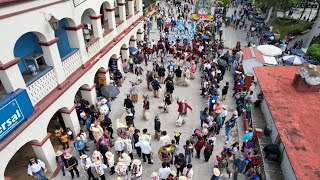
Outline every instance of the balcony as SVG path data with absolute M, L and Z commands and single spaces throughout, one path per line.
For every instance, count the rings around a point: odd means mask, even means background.
M 87 43 L 86 44 L 86 48 L 88 55 L 89 60 L 91 58 L 100 50 L 99 42 L 99 38 L 95 38 L 91 40 Z
M 50 93 L 53 89 L 57 87 L 58 85 L 53 68 L 49 66 L 46 70 L 37 76 L 36 79 L 31 82 L 29 82 L 25 85 L 27 85 L 27 91 L 31 101 L 33 105 L 37 104 L 37 103 Z
M 73 0 L 74 7 L 76 7 L 80 5 L 86 1 L 87 0 Z
M 73 52 L 67 57 L 63 60 L 62 61 L 62 65 L 65 76 L 66 77 L 68 77 L 70 75 L 79 68 L 82 64 L 81 60 L 80 51 L 78 49 Z

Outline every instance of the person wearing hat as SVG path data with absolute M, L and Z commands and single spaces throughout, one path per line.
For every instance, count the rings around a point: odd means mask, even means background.
M 112 176 L 115 172 L 114 167 L 114 156 L 109 150 L 105 155 L 107 159 L 107 162 L 108 166 L 111 170 L 110 169 L 110 173 Z
M 65 161 L 65 165 L 66 169 L 70 172 L 72 179 L 74 179 L 74 170 L 79 178 L 80 175 L 79 172 L 77 168 L 78 164 L 78 160 L 73 156 L 71 154 L 67 153 L 64 157 Z
M 56 158 L 57 166 L 60 167 L 61 170 L 63 174 L 63 176 L 65 176 L 65 172 L 64 165 L 65 167 L 64 163 L 65 159 L 64 159 L 62 151 L 58 150 L 56 153 Z
M 115 150 L 116 154 L 117 152 L 118 157 L 121 157 L 121 155 L 124 151 L 125 144 L 122 138 L 120 137 L 118 137 L 114 144 Z
M 179 100 L 179 98 L 177 98 L 178 109 L 179 115 L 179 116 L 183 116 L 186 117 L 187 115 L 187 109 L 191 109 L 189 110 L 193 111 L 192 107 L 188 104 L 186 100 Z
M 97 160 L 99 161 L 95 161 L 94 164 L 95 169 L 96 173 L 97 176 L 100 177 L 101 180 L 106 180 L 104 173 L 104 170 L 108 168 L 105 164 L 103 164 L 101 160 Z
M 210 180 L 219 180 L 220 174 L 220 170 L 218 168 L 214 168 L 213 171 L 213 175 Z
M 130 176 L 131 180 L 136 180 L 140 179 L 140 178 L 142 175 L 142 168 L 141 161 L 137 159 L 134 159 L 132 163 L 131 171 L 131 175 Z
M 128 154 L 131 159 L 133 159 L 133 152 L 132 154 L 133 150 L 132 140 L 131 139 L 127 139 L 124 141 L 126 149 L 126 153 Z
M 115 172 L 119 175 L 118 176 L 124 177 L 123 178 L 127 179 L 127 167 L 125 163 L 122 161 L 120 159 L 115 168 Z
M 176 172 L 172 170 L 171 172 L 170 170 L 170 173 L 167 179 L 168 180 L 177 180 L 177 173 Z
M 143 94 L 143 100 L 144 98 L 143 103 L 143 110 L 142 114 L 145 120 L 149 120 L 149 114 L 150 104 L 148 95 L 144 96 Z
M 130 171 L 131 165 L 131 160 L 132 160 L 130 156 L 126 153 L 122 153 L 122 158 L 119 159 L 119 161 L 123 162 Z
M 27 171 L 29 176 L 31 176 L 37 178 L 37 180 L 43 179 L 46 180 L 48 179 L 45 174 L 45 173 L 47 170 L 45 166 L 45 163 L 42 161 L 36 158 L 31 158 L 28 165 L 28 169 Z
M 157 173 L 156 172 L 152 172 L 151 177 L 150 175 L 150 180 L 160 180 L 160 179 Z
M 100 126 L 98 121 L 95 120 L 94 123 L 91 124 L 90 131 L 92 131 L 95 141 L 96 142 L 98 142 L 101 136 L 103 136 L 104 132 L 102 127 Z
M 154 97 L 158 98 L 159 96 L 159 89 L 161 89 L 161 86 L 159 81 L 156 77 L 151 83 L 152 87 L 153 87 L 153 91 Z
M 189 164 L 183 169 L 182 175 L 184 175 L 187 179 L 188 180 L 192 180 L 193 175 L 193 171 L 192 166 L 193 165 Z
M 228 114 L 228 106 L 226 105 L 222 105 L 221 114 L 222 119 L 222 123 L 221 126 L 223 126 L 226 118 Z
M 87 172 L 89 179 L 90 180 L 92 178 L 94 180 L 95 180 L 95 178 L 93 174 L 92 175 L 92 171 L 91 168 L 94 167 L 94 166 L 89 157 L 85 154 L 84 154 L 80 156 L 80 162 L 81 166 L 85 172 Z
M 146 161 L 146 156 L 148 160 L 148 164 L 153 164 L 152 160 L 151 159 L 151 148 L 150 144 L 146 141 L 145 142 L 145 138 L 142 136 L 140 137 L 139 138 L 139 142 L 135 144 L 135 147 L 139 147 L 141 148 L 142 156 L 145 163 Z

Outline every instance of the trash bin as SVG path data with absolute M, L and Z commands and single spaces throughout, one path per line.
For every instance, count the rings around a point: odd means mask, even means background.
M 36 67 L 33 65 L 29 65 L 28 68 L 32 75 L 36 75 L 37 73 Z

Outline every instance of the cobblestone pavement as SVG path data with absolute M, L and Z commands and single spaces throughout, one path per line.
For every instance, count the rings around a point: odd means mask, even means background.
M 200 73 L 198 70 L 194 80 L 191 80 L 191 85 L 188 87 L 175 86 L 174 97 L 179 97 L 187 100 L 194 110 L 194 114 L 189 113 L 187 122 L 181 127 L 176 127 L 175 122 L 178 115 L 177 111 L 178 107 L 174 101 L 170 108 L 170 112 L 166 113 L 160 112 L 161 129 L 167 131 L 169 136 L 173 139 L 174 131 L 179 131 L 182 133 L 179 147 L 181 153 L 184 153 L 182 146 L 184 145 L 186 140 L 190 137 L 195 129 L 200 127 L 200 111 L 204 109 L 207 105 L 207 99 L 200 96 Z M 147 90 L 145 78 L 145 73 L 146 69 L 151 69 L 151 62 L 148 67 L 144 67 L 143 84 L 138 85 L 139 95 L 139 100 L 135 105 L 136 113 L 134 122 L 136 127 L 141 130 L 147 128 L 151 134 L 154 134 L 154 123 L 153 119 L 156 113 L 159 112 L 158 106 L 162 104 L 162 98 L 154 98 L 152 92 Z M 202 150 L 200 159 L 193 158 L 192 162 L 194 174 L 193 179 L 196 180 L 209 180 L 212 175 L 212 169 L 217 163 L 215 159 L 215 155 L 219 155 L 225 143 L 225 131 L 223 127 L 217 137 L 217 142 L 210 160 L 206 163 L 203 156 L 203 150 Z M 131 85 L 130 81 L 135 83 L 137 80 L 136 76 L 130 73 L 129 72 L 120 90 L 121 92 L 112 104 L 112 111 L 110 115 L 114 127 L 116 127 L 116 119 L 121 117 L 125 110 L 123 106 L 123 100 Z M 154 165 L 147 165 L 147 163 L 143 163 L 143 174 L 142 179 L 145 180 L 149 179 L 152 172 L 158 172 L 158 170 L 161 166 L 161 162 L 157 155 L 158 150 L 160 146 L 159 141 L 152 139 L 151 145 L 152 145 Z M 226 28 L 223 38 L 227 44 L 234 48 L 236 41 L 240 40 L 244 46 L 245 40 L 245 31 L 236 31 L 232 28 Z M 233 92 L 232 88 L 233 80 L 231 73 L 227 71 L 222 82 L 220 82 L 221 87 L 228 81 L 231 85 L 229 92 L 225 101 L 221 103 L 228 105 L 229 109 L 227 119 L 231 117 L 232 112 L 235 108 L 234 101 L 232 97 Z M 142 95 L 145 95 L 148 94 L 150 98 L 150 120 L 148 121 L 144 120 L 142 116 Z M 230 145 L 239 140 L 238 132 L 238 128 L 233 128 L 232 137 L 228 144 Z M 64 178 L 61 172 L 53 179 L 62 180 L 71 179 L 71 176 L 68 172 Z M 150 39 L 159 39 L 159 31 L 155 29 L 151 32 Z M 111 180 L 115 179 L 118 176 L 115 174 L 111 176 L 108 174 L 109 170 L 106 170 L 106 179 Z M 80 179 L 87 179 L 87 175 L 81 168 L 80 173 Z M 93 150 L 93 143 L 89 143 L 90 148 L 87 154 L 91 157 Z M 79 159 L 79 153 L 75 150 L 70 150 L 73 155 Z M 242 121 L 238 120 L 238 125 L 242 133 L 243 129 Z M 135 149 L 133 152 L 134 158 L 138 158 Z M 165 85 L 162 85 L 162 91 L 165 91 Z M 171 165 L 171 169 L 176 171 L 175 167 Z M 168 59 L 172 58 L 170 55 Z M 156 28 L 155 24 L 153 27 Z

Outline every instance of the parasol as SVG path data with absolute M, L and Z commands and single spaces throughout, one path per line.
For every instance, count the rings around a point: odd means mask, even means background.
M 257 45 L 257 49 L 262 55 L 269 56 L 278 56 L 282 54 L 282 50 L 279 48 L 273 45 L 259 45 L 258 47 Z
M 113 84 L 110 84 L 101 88 L 101 94 L 107 98 L 109 98 L 116 97 L 120 92 L 121 91 L 117 88 L 119 87 L 114 86 Z
M 287 55 L 289 56 L 284 56 L 283 59 L 284 60 L 286 64 L 300 65 L 306 63 L 308 62 L 302 58 L 298 56 L 292 55 Z
M 228 67 L 228 63 L 223 59 L 218 58 L 220 59 L 218 59 L 218 64 L 225 67 Z
M 129 50 L 130 53 L 135 53 L 138 49 L 134 47 L 130 47 Z

